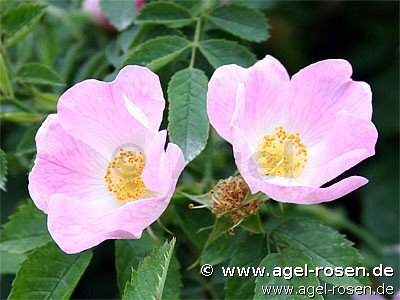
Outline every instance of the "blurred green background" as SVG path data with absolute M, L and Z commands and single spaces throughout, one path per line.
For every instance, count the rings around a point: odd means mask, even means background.
M 399 291 L 399 243 L 399 40 L 399 1 L 389 1 L 347 2 L 343 1 L 295 2 L 245 1 L 249 5 L 260 8 L 269 19 L 271 38 L 266 42 L 250 46 L 259 59 L 270 53 L 281 61 L 292 75 L 302 68 L 319 60 L 331 58 L 345 58 L 353 65 L 353 79 L 365 81 L 372 86 L 374 111 L 373 120 L 379 131 L 376 155 L 341 176 L 357 174 L 367 177 L 370 181 L 368 185 L 339 200 L 325 205 L 339 216 L 346 215 L 373 237 L 372 243 L 378 242 L 381 253 L 374 253 L 359 238 L 352 226 L 333 222 L 355 243 L 366 259 L 366 265 L 373 266 L 381 263 L 395 267 L 395 277 L 378 279 L 394 285 Z M 108 62 L 112 52 L 110 41 L 115 40 L 115 33 L 97 28 L 77 12 L 79 3 L 64 1 L 53 1 L 54 7 L 71 11 L 74 25 L 47 14 L 37 30 L 16 46 L 13 56 L 17 65 L 34 58 L 55 68 L 67 81 L 69 85 L 90 77 L 102 78 L 113 71 Z M 8 193 L 1 192 L 1 223 L 4 224 L 19 202 L 28 197 L 27 184 L 27 169 L 31 163 L 25 156 L 15 151 L 24 135 L 33 135 L 38 127 L 1 122 L 1 143 L 9 162 Z M 118 293 L 115 277 L 113 241 L 106 241 L 96 248 L 93 260 L 74 293 L 72 298 L 115 298 Z M 182 177 L 181 182 L 196 181 L 196 172 L 207 162 L 212 165 L 212 173 L 215 178 L 222 178 L 231 175 L 235 169 L 230 147 L 212 133 L 212 141 L 203 153 L 188 168 L 194 172 Z M 184 287 L 182 297 L 203 298 L 208 297 L 193 279 L 193 285 L 189 284 Z M 1 299 L 8 295 L 13 275 L 1 275 Z M 165 67 L 159 72 L 165 91 L 172 69 Z M 183 269 L 192 263 L 185 255 L 185 247 L 177 247 Z M 329 221 L 336 216 L 317 211 L 318 219 Z M 195 273 L 183 271 L 187 281 L 199 276 Z M 223 296 L 223 282 L 214 282 L 218 289 Z M 60 93 L 64 89 L 56 88 L 53 92 Z M 185 236 L 177 241 L 184 244 Z M 79 32 L 73 31 L 74 26 L 79 27 Z M 175 233 L 173 223 L 170 229 Z M 69 45 L 67 50 L 63 45 Z

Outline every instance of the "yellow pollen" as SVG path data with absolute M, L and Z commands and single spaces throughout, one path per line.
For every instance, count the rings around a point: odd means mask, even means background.
M 271 176 L 298 178 L 307 162 L 308 155 L 307 154 L 308 150 L 306 145 L 301 142 L 299 133 L 289 133 L 284 130 L 283 126 L 279 126 L 275 128 L 274 134 L 270 135 L 265 135 L 258 145 L 256 154 L 258 165 L 258 170 L 260 174 Z
M 142 173 L 145 163 L 143 153 L 136 153 L 133 151 L 128 151 L 122 148 L 121 148 L 117 156 L 114 157 L 112 161 L 108 164 L 104 178 L 108 191 L 112 192 L 119 201 L 128 202 L 142 198 L 146 192 L 146 187 L 142 179 Z

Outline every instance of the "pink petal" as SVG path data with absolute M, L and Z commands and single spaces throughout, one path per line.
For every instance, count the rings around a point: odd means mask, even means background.
M 122 69 L 114 82 L 108 83 L 95 80 L 86 80 L 74 86 L 65 92 L 61 97 L 58 104 L 58 114 L 63 128 L 70 134 L 90 145 L 101 153 L 105 158 L 110 159 L 118 147 L 130 144 L 136 145 L 145 149 L 150 142 L 160 124 L 164 102 L 159 84 L 158 77 L 145 68 L 133 66 L 128 66 Z
M 283 65 L 277 60 L 268 54 L 264 59 L 258 62 L 247 70 L 247 76 L 244 82 L 244 90 L 245 98 L 243 107 L 242 124 L 237 124 L 254 143 L 258 143 L 261 138 L 267 133 L 272 131 L 276 126 L 281 125 L 283 121 L 282 116 L 282 109 L 289 82 L 289 76 Z
M 103 177 L 107 163 L 101 155 L 84 143 L 69 135 L 60 125 L 57 115 L 53 114 L 48 116 L 38 131 L 36 136 L 37 154 L 35 161 L 35 165 L 29 175 L 29 183 L 28 187 L 30 195 L 37 207 L 46 212 L 51 198 L 54 194 L 61 193 L 77 199 L 88 196 L 94 198 L 102 198 L 106 193 L 105 186 Z
M 237 65 L 225 65 L 225 66 L 218 67 L 209 81 L 207 97 L 207 111 L 210 122 L 221 137 L 228 141 L 231 141 L 230 123 L 235 110 L 236 96 L 236 91 L 239 83 L 243 82 L 246 75 L 246 69 L 243 68 Z
M 285 108 L 288 127 L 289 132 L 296 132 L 300 133 L 305 143 L 309 146 L 320 141 L 327 136 L 336 119 L 336 113 L 343 110 L 367 120 L 371 120 L 372 110 L 372 96 L 370 88 L 367 83 L 354 81 L 350 78 L 352 74 L 352 69 L 350 64 L 346 60 L 332 59 L 318 62 L 303 69 L 293 76 L 290 83 L 288 95 Z
M 234 128 L 233 133 L 234 138 L 233 145 L 235 160 L 239 171 L 248 185 L 252 193 L 262 192 L 276 201 L 300 204 L 314 204 L 331 201 L 339 198 L 353 191 L 366 184 L 368 180 L 362 177 L 354 176 L 347 178 L 326 188 L 320 188 L 308 186 L 302 186 L 298 183 L 283 179 L 281 184 L 272 183 L 275 179 L 269 180 L 265 176 L 260 175 L 257 169 L 257 164 L 251 151 L 247 139 L 239 128 Z
M 48 210 L 48 229 L 53 239 L 63 251 L 69 254 L 77 253 L 90 248 L 109 238 L 115 238 L 113 232 L 107 231 L 106 225 L 106 221 L 110 219 L 110 215 L 113 211 L 102 206 L 95 205 L 89 201 L 80 201 L 71 197 L 68 197 L 64 194 L 57 194 L 52 197 Z M 133 238 L 130 234 L 129 238 Z
M 334 125 L 331 129 L 331 134 L 324 142 L 317 146 L 318 150 L 313 152 L 315 157 L 310 157 L 310 162 L 308 168 L 308 172 L 313 175 L 309 180 L 309 185 L 317 187 L 335 178 L 339 175 L 357 164 L 363 160 L 375 154 L 375 145 L 377 141 L 378 133 L 374 125 L 371 121 L 363 119 L 343 111 L 336 115 L 336 121 Z

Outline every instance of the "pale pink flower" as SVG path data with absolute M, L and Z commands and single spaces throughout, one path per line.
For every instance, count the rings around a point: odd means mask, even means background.
M 104 14 L 101 8 L 100 4 L 100 0 L 84 0 L 82 4 L 82 7 L 84 11 L 91 15 L 92 15 L 93 19 L 97 24 L 105 27 L 111 29 L 115 29 L 109 22 L 107 18 Z M 130 0 L 136 2 L 136 7 L 137 11 L 140 11 L 142 7 L 145 3 L 145 0 Z M 126 1 L 131 1 L 129 0 L 123 0 Z M 114 5 L 118 5 L 117 3 Z M 113 0 L 108 0 L 111 1 Z
M 158 76 L 146 68 L 138 66 L 127 66 L 120 71 L 115 81 L 109 83 L 90 79 L 77 84 L 65 92 L 59 99 L 57 114 L 49 115 L 40 128 L 36 136 L 37 154 L 34 167 L 29 175 L 29 192 L 36 206 L 48 215 L 48 230 L 61 249 L 68 253 L 76 253 L 96 245 L 107 239 L 140 239 L 143 230 L 157 219 L 166 208 L 173 194 L 177 180 L 184 167 L 183 154 L 179 147 L 170 142 L 164 151 L 167 134 L 166 130 L 158 131 L 162 119 L 165 102 Z
M 372 110 L 370 86 L 364 82 L 356 82 L 351 79 L 352 71 L 351 65 L 347 61 L 338 59 L 321 61 L 304 68 L 291 78 L 281 63 L 270 55 L 247 69 L 234 65 L 225 65 L 216 70 L 209 83 L 207 106 L 208 114 L 211 124 L 223 138 L 232 144 L 237 167 L 253 193 L 263 192 L 276 201 L 304 204 L 313 204 L 335 200 L 366 184 L 369 180 L 358 176 L 351 176 L 329 186 L 321 188 L 321 186 L 373 154 L 377 138 L 377 131 L 371 120 Z

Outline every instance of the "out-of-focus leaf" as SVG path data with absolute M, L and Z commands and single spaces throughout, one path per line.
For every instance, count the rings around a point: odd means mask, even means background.
M 172 77 L 168 87 L 169 110 L 168 121 L 168 130 L 171 141 L 177 144 L 182 149 L 187 163 L 194 159 L 205 147 L 208 139 L 209 125 L 206 109 L 206 97 L 208 80 L 204 72 L 198 69 L 188 68 L 178 72 Z
M 157 242 L 144 231 L 140 240 L 116 240 L 115 243 L 116 250 L 115 255 L 115 261 L 117 273 L 117 281 L 118 285 L 121 295 L 123 294 L 125 287 L 126 283 L 130 280 L 132 273 L 132 268 L 137 269 L 140 261 L 146 256 L 151 253 L 152 249 L 157 246 Z
M 268 254 L 261 262 L 259 266 L 266 269 L 264 270 L 270 273 L 270 277 L 266 275 L 262 276 L 258 276 L 256 280 L 255 293 L 254 299 L 291 299 L 295 300 L 304 299 L 309 299 L 308 295 L 305 288 L 310 287 L 316 287 L 320 285 L 318 279 L 314 273 L 307 276 L 300 277 L 294 276 L 290 279 L 285 279 L 284 277 L 272 276 L 271 271 L 278 266 L 282 271 L 285 267 L 289 267 L 293 268 L 298 267 L 304 268 L 306 264 L 311 269 L 315 269 L 315 265 L 305 253 L 300 250 L 288 248 L 278 253 Z M 293 292 L 290 296 L 284 293 L 274 292 L 273 288 L 279 286 L 293 286 Z M 322 295 L 316 294 L 314 299 L 323 299 Z M 264 289 L 269 288 L 271 288 L 271 293 L 264 293 Z M 299 290 L 303 286 L 303 291 Z
M 217 7 L 209 13 L 208 18 L 210 20 L 216 25 L 222 29 L 245 40 L 258 42 L 266 40 L 269 36 L 268 31 L 268 26 L 267 21 L 263 14 L 256 10 L 249 7 L 236 4 L 229 4 L 227 5 L 222 5 Z
M 108 0 L 100 0 L 101 9 L 111 24 L 115 26 L 119 31 L 125 30 L 128 26 L 132 24 L 137 14 L 136 8 L 135 1 L 116 0 L 112 1 Z
M 44 117 L 43 115 L 35 113 L 21 112 L 8 112 L 4 113 L 0 113 L 0 119 L 3 120 L 11 122 L 20 123 L 37 123 L 41 121 Z
M 291 219 L 284 223 L 275 230 L 279 238 L 294 248 L 301 250 L 309 257 L 311 258 L 314 264 L 319 267 L 354 267 L 361 266 L 361 257 L 358 251 L 353 247 L 353 243 L 348 240 L 342 235 L 333 229 L 329 227 L 312 220 L 306 219 Z M 368 277 L 352 277 L 346 276 L 340 277 L 336 276 L 328 277 L 320 273 L 320 279 L 332 285 L 351 286 L 361 286 L 370 284 Z
M 117 43 L 120 49 L 124 52 L 126 52 L 131 46 L 139 37 L 141 34 L 144 25 L 137 25 L 135 24 L 128 28 L 119 35 L 117 39 Z
M 0 53 L 0 90 L 3 95 L 13 97 L 13 90 L 9 78 L 6 66 L 5 65 L 2 55 Z
M 22 154 L 35 152 L 36 150 L 35 138 L 38 128 L 37 126 L 29 127 L 22 137 L 19 142 L 16 149 L 16 153 L 17 155 Z
M 20 265 L 22 261 L 26 258 L 27 254 L 19 254 L 13 253 L 6 251 L 1 251 L 0 249 L 0 274 L 15 274 L 19 268 Z
M 109 65 L 110 65 L 105 56 L 105 51 L 101 50 L 100 51 L 94 54 L 88 58 L 75 75 L 74 81 L 77 82 L 90 78 L 94 78 L 98 79 L 102 78 L 105 74 L 104 74 L 107 70 Z
M 182 6 L 175 3 L 169 2 L 155 2 L 147 4 L 143 7 L 138 18 L 139 21 L 143 23 L 161 24 L 168 25 L 175 27 L 179 27 L 184 26 L 190 24 L 193 20 L 192 15 Z
M 48 67 L 42 64 L 38 63 L 28 63 L 23 66 L 17 71 L 17 80 L 24 83 L 28 83 L 42 85 L 52 85 L 50 86 L 59 85 L 64 85 L 64 82 L 60 75 L 59 75 L 54 71 Z
M 0 150 L 0 189 L 6 192 L 6 188 L 7 176 L 8 166 L 5 152 L 1 149 Z
M 125 64 L 133 64 L 146 66 L 152 70 L 156 70 L 171 62 L 189 48 L 190 42 L 183 38 L 176 36 L 165 36 L 149 40 L 137 47 L 128 57 L 125 62 Z
M 211 40 L 201 41 L 199 44 L 199 48 L 201 52 L 207 59 L 214 68 L 217 68 L 224 65 L 229 64 L 235 64 L 239 65 L 243 67 L 248 67 L 252 65 L 256 62 L 256 56 L 245 47 L 236 42 L 219 39 Z
M 29 3 L 17 6 L 9 11 L 5 14 L 1 21 L 2 29 L 5 33 L 5 37 L 4 46 L 9 47 L 15 44 L 29 33 L 34 29 L 34 27 L 40 19 L 43 14 L 46 7 L 43 3 Z
M 0 250 L 15 253 L 23 253 L 45 244 L 52 239 L 51 238 L 47 230 L 46 221 L 46 215 L 34 206 L 33 202 L 29 201 L 27 203 L 19 206 L 17 212 L 9 217 L 9 221 L 3 225 L 0 242 Z
M 33 91 L 35 102 L 35 108 L 39 110 L 48 111 L 52 112 L 57 110 L 56 109 L 57 104 L 59 97 L 59 95 L 51 93 L 45 93 L 35 89 Z
M 265 232 L 262 222 L 258 213 L 256 215 L 252 215 L 245 219 L 241 224 L 242 227 L 249 231 L 253 233 L 263 233 Z
M 179 4 L 190 12 L 193 17 L 198 16 L 201 10 L 201 8 L 202 2 L 197 0 L 175 0 L 174 3 Z
M 48 243 L 29 254 L 27 258 L 22 264 L 20 268 L 17 272 L 9 298 L 10 299 L 69 299 L 74 289 L 89 263 L 92 256 L 92 251 L 87 251 L 73 255 L 68 255 L 63 252 L 53 243 Z
M 157 248 L 147 257 L 140 263 L 137 269 L 132 271 L 132 277 L 130 282 L 128 282 L 125 288 L 123 299 L 162 299 L 163 292 L 166 279 L 175 244 L 175 240 L 174 238 L 169 242 L 165 242 L 164 245 Z
M 261 261 L 267 253 L 266 235 L 250 235 L 237 244 L 233 253 L 229 266 L 232 267 L 255 267 L 259 265 Z M 243 277 L 236 276 L 234 277 L 228 277 L 225 286 L 226 293 L 225 296 L 226 299 L 252 299 L 254 296 L 255 281 L 253 276 Z

